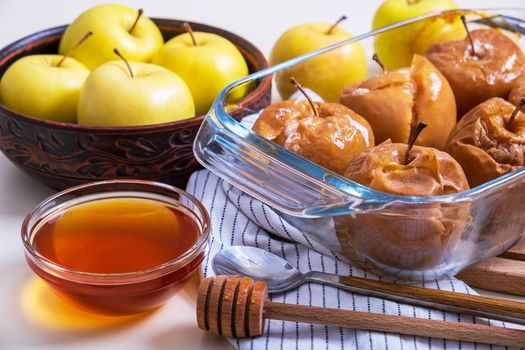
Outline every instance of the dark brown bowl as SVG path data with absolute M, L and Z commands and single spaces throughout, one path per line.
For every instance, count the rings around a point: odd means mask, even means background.
M 0 149 L 13 163 L 38 180 L 55 189 L 62 189 L 83 183 L 100 180 L 129 178 L 161 181 L 183 188 L 192 172 L 200 168 L 193 155 L 192 149 L 193 141 L 204 116 L 168 123 L 144 126 L 124 127 L 96 127 L 48 121 L 27 116 L 11 110 L 0 104 Z M 31 54 L 56 53 L 60 39 L 67 26 L 61 26 L 38 32 L 15 42 L 0 50 L 0 78 L 13 62 L 22 57 Z M 248 65 L 250 73 L 267 67 L 268 63 L 263 54 L 250 42 L 230 32 L 211 26 L 190 22 L 193 30 L 215 33 L 233 42 L 242 53 Z M 268 105 L 271 98 L 271 76 L 258 83 L 230 114 L 239 119 Z M 167 19 L 153 19 L 162 31 L 165 41 L 185 31 L 182 27 L 183 21 Z

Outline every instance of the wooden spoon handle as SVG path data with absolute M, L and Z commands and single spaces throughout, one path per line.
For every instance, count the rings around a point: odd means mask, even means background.
M 290 304 L 279 303 L 268 301 L 264 303 L 264 318 L 310 323 L 383 332 L 449 339 L 505 346 L 525 347 L 525 331 L 505 328 L 493 327 L 484 325 L 443 321 L 390 315 L 383 315 L 345 310 Z
M 519 319 L 521 320 L 506 320 L 513 322 L 525 323 L 525 303 L 516 301 L 484 296 L 472 295 L 441 290 L 431 289 L 408 285 L 349 276 L 343 278 L 343 283 L 352 287 L 394 295 L 409 299 L 415 299 L 430 302 L 427 306 L 439 308 L 434 304 L 440 304 L 455 307 L 463 310 L 468 309 L 480 316 L 498 319 L 495 315 L 503 315 Z

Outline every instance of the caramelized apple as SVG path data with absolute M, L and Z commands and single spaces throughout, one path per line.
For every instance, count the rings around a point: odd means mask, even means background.
M 518 111 L 524 105 L 519 103 L 517 108 L 510 103 L 500 98 L 491 98 L 472 109 L 459 121 L 451 133 L 446 145 L 445 150 L 459 162 L 464 170 L 471 187 L 475 187 L 503 175 L 513 171 L 524 165 L 525 161 L 525 114 Z
M 524 70 L 525 57 L 520 48 L 514 41 L 505 35 L 493 29 L 479 29 L 471 32 L 473 46 L 471 45 L 468 37 L 460 41 L 451 41 L 436 43 L 428 49 L 426 56 L 443 74 L 447 79 L 455 95 L 459 118 L 474 107 L 490 98 L 495 97 L 507 98 L 510 90 L 514 82 Z
M 418 269 L 422 270 L 431 269 L 447 258 L 447 249 L 457 243 L 468 215 L 468 206 L 453 204 L 420 203 L 412 205 L 408 203 L 394 203 L 377 213 L 371 212 L 360 213 L 336 220 L 337 227 L 348 227 L 349 238 L 345 239 L 343 233 L 337 232 L 341 245 L 346 244 L 346 251 L 367 256 L 368 262 L 384 270 Z M 361 184 L 379 191 L 402 196 L 436 196 L 456 193 L 469 189 L 467 180 L 460 165 L 448 154 L 433 148 L 414 146 L 410 145 L 386 142 L 364 152 L 348 165 L 344 175 Z M 340 224 L 339 220 L 344 220 L 344 225 Z
M 418 145 L 434 147 L 440 149 L 444 147 L 446 140 L 456 121 L 456 109 L 455 100 L 451 89 L 447 81 L 439 71 L 423 56 L 415 55 L 410 68 L 387 72 L 369 79 L 363 82 L 347 85 L 340 96 L 340 102 L 365 118 L 371 125 L 377 144 L 389 139 L 398 143 L 406 143 L 412 130 L 420 121 L 430 125 L 420 136 L 417 141 Z
M 404 165 L 404 159 L 407 154 L 407 144 L 391 143 L 387 141 L 364 152 L 357 158 L 349 164 L 343 175 L 361 184 L 376 190 L 393 194 L 408 196 L 436 196 L 459 192 L 468 189 L 468 183 L 464 173 L 459 163 L 447 153 L 433 148 L 417 146 L 413 146 L 408 156 L 408 163 Z
M 342 173 L 350 161 L 357 157 L 361 152 L 374 145 L 374 135 L 368 123 L 363 118 L 346 107 L 336 103 L 326 103 L 291 100 L 287 100 L 268 106 L 261 114 L 254 126 L 253 130 L 291 151 L 335 172 Z

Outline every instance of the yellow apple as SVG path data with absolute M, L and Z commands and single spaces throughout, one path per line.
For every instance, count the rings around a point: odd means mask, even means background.
M 115 59 L 113 48 L 118 46 L 126 58 L 132 61 L 145 62 L 150 62 L 155 53 L 160 49 L 163 43 L 163 38 L 160 31 L 153 21 L 146 17 L 139 15 L 138 11 L 122 5 L 107 4 L 96 6 L 84 12 L 71 23 L 66 30 L 60 42 L 59 53 L 66 54 L 88 30 L 93 32 L 93 37 L 71 54 L 75 58 L 92 70 L 102 64 Z
M 429 46 L 436 42 L 463 39 L 466 34 L 459 14 L 446 14 L 439 17 L 422 21 L 380 34 L 375 37 L 374 44 L 375 51 L 379 56 L 387 69 L 392 70 L 410 66 L 414 54 L 423 55 Z M 376 11 L 373 22 L 373 30 L 407 19 L 431 12 L 453 9 L 458 8 L 453 0 L 386 0 Z
M 0 81 L 0 100 L 5 106 L 23 114 L 43 119 L 72 123 L 76 122 L 76 110 L 81 88 L 90 72 L 83 64 L 74 59 L 69 57 L 63 60 L 64 56 L 56 55 L 31 55 L 23 57 L 12 64 L 7 70 Z
M 179 35 L 168 41 L 154 58 L 153 63 L 166 67 L 176 73 L 186 82 L 190 89 L 195 102 L 196 114 L 201 115 L 207 113 L 218 93 L 229 84 L 247 75 L 248 69 L 246 62 L 237 47 L 226 39 L 216 34 L 200 32 L 192 32 Z M 235 95 L 229 96 L 229 100 L 238 100 L 245 95 L 248 86 L 244 85 L 231 92 Z
M 344 86 L 350 83 L 362 80 L 366 77 L 367 61 L 364 49 L 360 43 L 352 43 L 310 59 L 285 70 L 276 73 L 275 80 L 278 91 L 283 99 L 288 99 L 295 91 L 295 87 L 290 84 L 290 78 L 294 77 L 301 85 L 314 91 L 326 101 L 331 102 L 337 102 Z M 351 38 L 350 34 L 339 27 L 324 23 L 309 23 L 294 27 L 282 34 L 273 47 L 270 57 L 270 63 L 274 65 L 293 58 L 347 39 Z
M 86 81 L 81 91 L 78 107 L 78 123 L 86 125 L 109 126 L 125 126 L 144 125 L 169 122 L 189 118 L 195 115 L 193 100 L 189 88 L 179 76 L 167 69 L 153 64 L 137 62 L 129 62 L 129 69 L 123 61 L 114 61 L 103 64 L 93 71 Z

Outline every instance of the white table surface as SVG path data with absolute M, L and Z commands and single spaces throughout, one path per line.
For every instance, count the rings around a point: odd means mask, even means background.
M 168 304 L 152 314 L 140 319 L 115 319 L 91 316 L 72 309 L 58 299 L 33 275 L 25 264 L 20 236 L 20 226 L 25 215 L 33 206 L 54 192 L 20 171 L 1 154 L 0 159 L 0 349 L 38 348 L 43 349 L 100 349 L 104 348 L 121 349 L 149 348 L 160 349 L 232 349 L 225 340 L 207 335 L 196 327 L 194 300 L 199 278 L 193 278 L 178 295 L 172 298 Z M 382 0 L 324 0 L 320 1 L 304 0 L 268 0 L 256 2 L 247 1 L 173 0 L 127 1 L 119 1 L 134 8 L 143 7 L 147 16 L 179 18 L 219 26 L 239 34 L 256 44 L 265 54 L 269 54 L 273 43 L 282 32 L 296 24 L 315 21 L 332 21 L 345 13 L 349 19 L 341 25 L 355 35 L 369 30 L 374 12 Z M 97 3 L 108 2 L 97 0 L 0 0 L 0 47 L 36 31 L 70 22 L 81 12 Z M 525 5 L 522 0 L 457 0 L 459 7 L 513 7 Z

